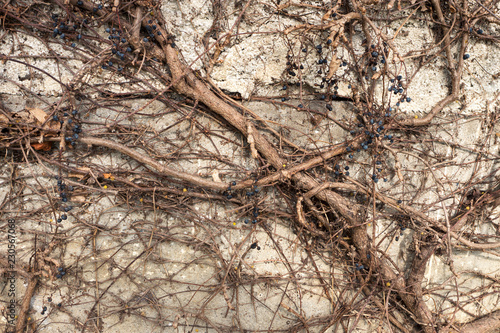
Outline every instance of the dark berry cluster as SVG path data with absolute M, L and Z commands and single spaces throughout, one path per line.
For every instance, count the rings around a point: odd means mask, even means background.
M 59 38 L 64 41 L 72 40 L 71 47 L 76 47 L 76 42 L 80 41 L 83 37 L 81 31 L 80 31 L 82 26 L 87 24 L 89 20 L 85 19 L 80 23 L 76 21 L 71 22 L 67 19 L 61 19 L 58 14 L 52 14 L 53 25 L 53 38 Z
M 94 5 L 93 12 L 96 13 L 97 13 L 98 10 L 102 10 L 103 9 L 103 5 L 102 4 L 98 4 L 96 7 L 94 3 Z
M 254 218 L 258 218 L 260 209 L 258 208 L 260 207 L 254 207 L 252 211 L 252 214 Z
M 155 37 L 155 33 L 158 35 L 162 35 L 161 31 L 157 30 L 157 26 L 158 25 L 154 24 L 153 20 L 148 20 L 148 24 L 144 27 L 149 36 L 149 38 L 153 40 Z M 143 38 L 145 39 L 145 42 L 149 41 L 148 40 L 147 38 Z
M 370 146 L 374 143 L 375 138 L 379 138 L 385 130 L 384 126 L 386 122 L 386 118 L 391 116 L 392 107 L 391 109 L 390 107 L 384 115 L 382 111 L 374 112 L 365 112 L 363 117 L 359 116 L 357 126 L 358 130 L 351 130 L 350 133 L 352 136 L 361 134 L 365 136 L 365 140 L 361 143 L 361 147 L 356 150 L 360 153 L 361 149 L 368 150 Z M 390 140 L 391 144 L 393 142 L 392 135 L 384 135 L 383 138 Z M 352 154 L 349 154 L 349 157 L 352 158 Z M 347 151 L 350 151 L 350 147 L 348 147 Z
M 396 106 L 400 106 L 400 103 L 407 102 L 411 102 L 411 98 L 405 94 L 405 87 L 403 82 L 403 78 L 400 74 L 394 79 L 390 79 L 391 84 L 388 89 L 390 93 L 391 91 L 395 95 L 401 95 L 401 96 L 396 104 Z
M 379 55 L 379 53 L 376 49 L 376 45 L 371 45 L 371 49 L 369 50 L 370 54 L 370 59 L 369 57 L 368 65 L 374 73 L 375 72 L 376 72 L 378 68 L 377 67 L 380 61 L 381 66 L 382 65 L 386 63 L 385 55 L 384 54 L 387 54 L 388 50 L 384 44 L 384 53 Z
M 58 273 L 56 274 L 56 278 L 61 279 L 62 279 L 62 278 L 66 273 L 65 269 L 63 267 L 59 267 L 58 269 Z
M 324 47 L 322 44 L 318 44 L 312 48 L 315 52 L 318 58 L 316 62 L 319 67 L 316 72 L 322 81 L 316 84 L 321 89 L 327 89 L 327 91 L 319 93 L 318 97 L 319 99 L 328 101 L 326 105 L 325 104 L 327 111 L 332 111 L 333 109 L 332 105 L 328 103 L 330 101 L 338 98 L 338 79 L 324 75 L 322 74 L 327 74 L 329 70 L 329 63 L 327 58 L 323 54 Z M 291 81 L 297 75 L 296 70 L 304 70 L 304 65 L 299 62 L 301 61 L 293 61 L 292 56 L 288 54 L 286 65 L 286 73 L 293 78 L 287 78 Z M 283 85 L 283 89 L 287 94 L 291 94 L 289 87 L 294 85 L 300 88 L 301 84 L 299 80 L 295 83 L 287 82 Z M 348 65 L 346 61 L 342 61 L 339 65 L 339 67 L 347 67 Z M 326 42 L 326 48 L 331 47 L 332 41 L 333 40 L 329 39 Z M 290 99 L 288 96 L 283 96 L 280 101 L 284 102 Z M 308 48 L 304 47 L 301 51 L 304 53 L 308 53 Z M 304 108 L 304 104 L 298 104 L 297 108 L 301 109 Z
M 71 25 L 67 22 L 59 19 L 59 15 L 57 14 L 53 14 L 52 17 L 54 30 L 53 28 L 53 37 L 55 38 L 59 37 L 59 38 L 64 40 L 66 37 L 66 33 L 71 33 L 77 30 L 79 26 L 75 24 Z
M 66 120 L 67 124 L 67 127 L 71 129 L 71 133 L 65 132 L 65 141 L 70 144 L 74 147 L 76 146 L 76 142 L 79 138 L 80 133 L 82 132 L 81 125 L 78 124 L 78 110 L 75 109 L 70 112 L 72 113 L 65 112 L 60 116 L 56 114 L 51 118 L 55 121 L 59 121 L 62 125 Z M 63 111 L 68 111 L 68 109 L 64 107 Z
M 86 18 L 81 21 L 77 20 L 73 23 L 69 23 L 69 19 L 61 20 L 58 14 L 53 14 L 52 19 L 54 20 L 53 27 L 54 25 L 53 35 L 54 39 L 58 37 L 62 40 L 69 40 L 68 45 L 71 41 L 71 47 L 76 47 L 78 42 L 80 42 L 85 37 L 82 33 L 82 27 L 88 26 L 89 22 Z M 106 28 L 105 31 L 108 35 L 107 38 L 111 41 L 113 46 L 112 51 L 113 56 L 117 60 L 109 59 L 102 65 L 102 69 L 116 68 L 119 72 L 123 70 L 123 67 L 119 65 L 115 66 L 114 62 L 123 61 L 127 59 L 127 53 L 131 53 L 133 51 L 129 44 L 125 33 L 121 30 L 114 28 Z M 146 30 L 151 38 L 155 33 L 161 36 L 161 32 L 157 30 L 157 26 L 154 24 L 150 25 L 146 25 Z M 102 4 L 96 4 L 93 9 L 95 12 L 104 8 Z M 149 36 L 144 40 L 149 42 Z M 84 2 L 79 1 L 80 7 Z M 153 22 L 151 19 L 149 22 Z
M 228 187 L 226 191 L 224 193 L 225 197 L 229 200 L 233 198 L 232 190 L 231 185 L 234 186 L 236 186 L 236 181 L 233 181 Z
M 129 44 L 122 31 L 115 28 L 106 28 L 105 32 L 109 34 L 108 39 L 113 42 L 113 47 L 111 50 L 112 54 L 116 57 L 117 61 L 124 61 L 127 53 L 131 53 L 132 49 Z M 109 59 L 106 63 L 102 65 L 103 69 L 113 68 L 114 64 L 112 59 Z M 123 70 L 123 66 L 117 65 L 117 71 L 121 72 Z
M 475 30 L 477 34 L 481 35 L 485 33 L 484 32 L 481 28 L 479 28 Z M 469 32 L 471 33 L 475 31 L 474 30 L 471 26 L 471 28 L 469 28 Z
M 364 269 L 364 266 L 361 264 L 355 263 L 355 269 L 356 271 L 360 271 Z
M 399 237 L 404 235 L 404 231 L 406 230 L 405 224 L 402 222 L 398 222 L 399 234 L 400 235 L 396 235 L 395 240 L 398 241 L 399 241 Z M 399 201 L 398 202 L 399 204 Z
M 57 181 L 58 189 L 60 198 L 62 203 L 61 206 L 61 211 L 64 212 L 61 216 L 57 219 L 57 222 L 60 223 L 64 220 L 67 220 L 67 214 L 63 214 L 70 211 L 73 209 L 73 206 L 68 204 L 67 203 L 69 199 L 68 197 L 68 193 L 73 191 L 74 190 L 73 186 L 69 185 L 67 185 L 59 178 L 61 177 L 56 177 Z
M 258 192 L 259 194 L 259 188 L 258 190 L 257 185 L 254 184 L 252 187 L 253 190 L 251 191 L 246 192 L 246 196 L 249 197 L 251 197 L 257 194 Z
M 380 176 L 383 175 L 382 161 L 378 160 L 375 162 L 376 166 L 376 174 L 375 172 L 372 176 L 372 180 L 376 183 L 378 182 Z M 386 182 L 389 180 L 385 177 L 383 177 L 383 181 Z
M 246 218 L 244 221 L 245 224 L 247 224 L 251 221 L 252 224 L 256 224 L 258 222 L 259 212 L 260 214 L 260 209 L 257 205 L 255 201 L 255 205 L 252 210 L 251 214 L 251 218 Z M 247 198 L 251 198 L 256 195 L 260 192 L 256 184 L 254 184 L 251 191 L 246 192 L 246 194 Z
M 349 176 L 350 174 L 348 170 L 351 168 L 348 166 L 344 166 L 343 170 L 339 164 L 335 164 L 337 165 L 334 165 L 334 173 L 335 177 L 338 177 L 342 175 Z
M 261 249 L 260 246 L 258 246 L 257 242 L 253 242 L 255 243 L 252 243 L 250 247 L 251 249 L 255 249 L 259 250 Z
M 256 224 L 258 221 L 259 214 L 260 208 L 256 206 L 252 209 L 252 217 L 251 222 L 252 224 Z M 249 223 L 249 219 L 248 218 L 244 220 L 245 224 L 247 224 Z
M 293 58 L 289 55 L 287 56 L 288 60 L 286 63 L 287 67 L 287 74 L 293 77 L 297 76 L 295 71 L 299 69 L 299 67 L 296 63 L 291 61 L 291 58 Z M 301 64 L 300 67 L 302 69 L 304 68 Z
M 366 151 L 374 147 L 375 142 L 378 140 L 387 140 L 390 144 L 394 143 L 394 138 L 392 134 L 387 134 L 386 124 L 389 122 L 392 115 L 393 108 L 391 107 L 386 109 L 375 107 L 370 111 L 357 116 L 358 122 L 355 123 L 356 129 L 349 130 L 351 135 L 363 138 L 363 141 L 360 142 L 360 147 L 356 149 L 356 152 Z M 388 181 L 386 173 L 383 168 L 383 158 L 375 151 L 373 151 L 373 160 L 374 162 L 373 171 L 370 175 L 371 180 L 375 183 L 379 183 L 379 179 L 383 179 L 384 183 Z M 352 146 L 347 143 L 345 150 L 349 161 L 354 158 L 354 154 Z M 339 176 L 342 172 L 339 165 L 335 165 L 335 176 Z M 349 175 L 348 170 L 348 166 L 346 166 L 343 173 L 346 177 Z
M 373 44 L 368 48 L 366 49 L 367 57 L 367 62 L 366 62 L 362 72 L 366 80 L 370 80 L 369 72 L 376 73 L 379 69 L 379 67 L 383 67 L 385 65 L 386 61 L 385 55 L 388 54 L 388 51 L 386 42 L 383 42 L 383 48 L 380 48 Z M 373 77 L 378 77 L 377 75 Z

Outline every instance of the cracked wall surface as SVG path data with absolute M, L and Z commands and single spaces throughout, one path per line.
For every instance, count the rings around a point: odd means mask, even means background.
M 70 330 L 180 332 L 293 331 L 294 326 L 330 317 L 339 299 L 363 302 L 354 286 L 355 259 L 348 266 L 332 257 L 336 250 L 311 238 L 304 243 L 304 235 L 294 222 L 296 209 L 286 187 L 263 186 L 250 196 L 252 188 L 234 193 L 237 203 L 221 199 L 222 193 L 211 193 L 211 201 L 200 200 L 197 188 L 175 179 L 167 181 L 154 171 L 128 156 L 91 145 L 77 144 L 74 149 L 51 153 L 49 160 L 26 164 L 21 163 L 30 149 L 16 151 L 1 167 L 0 197 L 18 224 L 17 261 L 29 266 L 37 247 L 59 244 L 51 255 L 66 274 L 60 278 L 50 271 L 31 300 L 30 330 L 38 332 L 66 332 Z M 323 13 L 316 9 L 322 1 L 307 1 L 308 6 L 291 6 L 285 15 L 276 15 L 276 3 L 268 0 L 249 4 L 231 1 L 216 9 L 209 1 L 163 1 L 160 8 L 184 61 L 210 84 L 241 102 L 240 113 L 259 116 L 258 126 L 293 166 L 308 158 L 294 155 L 299 149 L 321 151 L 351 139 L 350 129 L 338 123 L 354 125 L 357 120 L 352 101 L 356 92 L 366 89 L 352 70 L 353 57 L 344 46 L 328 47 L 328 30 L 283 34 L 286 29 L 300 24 L 321 25 Z M 312 175 L 321 182 L 335 181 L 334 166 L 348 167 L 349 177 L 445 223 L 446 207 L 460 207 L 464 187 L 486 192 L 498 178 L 498 111 L 500 56 L 498 44 L 470 35 L 458 99 L 447 105 L 435 120 L 435 126 L 412 132 L 394 134 L 393 150 L 379 154 L 380 172 L 371 151 L 360 149 L 337 159 Z M 166 91 L 169 86 L 150 73 L 125 64 L 119 73 L 97 66 L 82 78 L 86 84 L 104 87 L 75 102 L 80 113 L 75 117 L 87 136 L 104 133 L 180 172 L 185 172 L 229 184 L 251 179 L 265 168 L 261 161 L 252 157 L 246 137 L 228 130 L 226 123 L 205 109 L 194 107 L 176 94 L 168 97 L 177 102 L 166 106 L 151 90 Z M 434 24 L 423 19 L 424 15 L 409 5 L 387 24 L 380 23 L 385 35 L 394 37 L 395 50 L 387 58 L 389 75 L 373 80 L 373 103 L 392 110 L 393 123 L 408 118 L 422 118 L 451 91 L 445 56 L 418 57 L 418 52 L 441 40 Z M 91 60 L 93 41 L 72 47 L 70 43 L 49 36 L 50 50 L 38 39 L 19 31 L 1 30 L 0 53 L 25 61 L 0 63 L 0 94 L 5 108 L 20 113 L 30 108 L 40 108 L 49 113 L 65 94 L 64 89 Z M 477 252 L 460 245 L 450 255 L 446 246 L 429 260 L 422 285 L 430 291 L 422 297 L 443 323 L 451 318 L 460 324 L 498 309 L 498 249 Z M 418 236 L 415 220 L 406 219 L 395 225 L 395 209 L 379 216 L 368 209 L 366 217 L 368 229 L 378 219 L 370 234 L 403 276 L 415 254 L 408 250 Z M 461 233 L 492 242 L 500 235 L 498 208 L 492 208 L 471 220 Z M 328 326 L 323 332 L 391 330 L 368 312 L 344 325 Z M 75 208 L 58 224 L 59 211 L 47 208 L 60 198 L 54 175 L 76 188 L 69 201 Z M 402 102 L 387 90 L 398 75 L 411 102 Z M 334 61 L 346 62 L 334 72 L 336 97 L 332 98 L 332 87 L 322 81 Z M 354 34 L 352 48 L 360 58 L 365 52 L 365 41 Z M 96 35 L 107 36 L 105 23 L 91 26 Z M 63 172 L 49 162 L 51 158 L 76 170 Z M 481 26 L 490 35 L 497 34 L 497 22 Z M 301 148 L 289 150 L 271 131 Z M 22 296 L 27 284 L 18 276 L 17 294 Z M 98 104 L 114 93 L 119 103 Z M 124 182 L 137 185 L 136 190 L 120 191 Z M 363 200 L 361 193 L 344 189 L 355 200 Z M 255 207 L 260 207 L 259 223 L 253 223 Z M 303 66 L 290 75 L 291 62 Z M 222 20 L 213 34 L 215 14 Z M 23 180 L 13 188 L 9 177 Z M 369 183 L 374 171 L 381 181 Z M 373 36 L 378 48 L 382 43 L 380 36 Z M 0 252 L 6 248 L 5 236 L 0 243 Z M 129 55 L 140 64 L 139 53 Z M 166 71 L 165 63 L 154 68 Z M 317 45 L 325 45 L 318 56 Z M 352 31 L 362 32 L 359 24 Z M 454 306 L 465 299 L 465 306 Z M 233 37 L 224 43 L 227 33 Z M 6 217 L 0 223 L 6 229 Z M 316 326 L 310 332 L 323 331 Z

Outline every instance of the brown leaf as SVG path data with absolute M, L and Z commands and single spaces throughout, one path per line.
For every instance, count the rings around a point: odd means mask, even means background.
M 72 202 L 83 203 L 87 202 L 86 201 L 86 197 L 84 196 L 72 196 L 71 199 Z
M 336 58 L 332 59 L 329 65 L 329 72 L 327 76 L 327 79 L 330 79 L 335 74 L 339 67 L 341 63 L 341 60 L 335 57 Z
M 35 118 L 39 123 L 44 123 L 48 117 L 48 115 L 42 110 L 38 108 L 26 108 Z
M 42 124 L 43 123 L 47 120 L 48 116 L 45 111 L 42 110 L 38 108 L 26 108 L 29 112 L 30 115 L 36 119 L 38 123 Z M 48 122 L 47 122 L 43 128 L 44 130 L 42 133 L 42 135 L 53 132 L 57 132 L 61 127 L 61 125 L 58 121 L 54 121 L 52 120 Z M 30 118 L 28 122 L 32 121 Z M 48 136 L 52 136 L 54 135 L 50 135 Z
M 44 142 L 42 143 L 32 143 L 31 145 L 35 150 L 50 151 L 52 147 L 52 142 Z

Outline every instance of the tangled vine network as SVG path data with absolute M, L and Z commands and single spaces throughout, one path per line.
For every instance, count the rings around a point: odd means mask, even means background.
M 100 332 L 500 332 L 499 218 L 500 189 L 497 170 L 500 131 L 498 31 L 500 3 L 496 0 L 211 1 L 129 0 L 2 0 L 0 4 L 0 146 L 2 150 L 0 197 L 0 255 L 2 324 L 7 332 L 95 331 Z

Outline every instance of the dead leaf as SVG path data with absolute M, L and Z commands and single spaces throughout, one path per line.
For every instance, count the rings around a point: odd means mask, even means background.
M 382 75 L 382 71 L 379 71 L 375 73 L 372 75 L 372 80 L 376 80 Z
M 335 74 L 339 67 L 341 63 L 341 60 L 335 57 L 335 58 L 331 60 L 329 67 L 329 72 L 327 76 L 328 81 L 334 74 Z
M 37 121 L 42 124 L 43 123 L 47 120 L 48 116 L 44 111 L 38 108 L 26 108 L 30 113 L 33 117 L 34 116 Z
M 212 178 L 214 182 L 222 182 L 219 175 L 219 171 L 217 170 L 213 170 L 212 174 Z
M 36 150 L 46 151 L 50 151 L 52 147 L 52 142 L 45 142 L 41 143 L 32 143 L 31 146 Z
M 71 199 L 72 202 L 85 203 L 86 201 L 86 200 L 85 196 L 72 196 Z
M 45 122 L 49 116 L 46 113 L 46 112 L 38 108 L 26 108 L 29 112 L 30 116 L 34 117 L 37 121 L 37 122 L 41 124 Z M 56 132 L 61 128 L 61 124 L 57 121 L 52 120 L 47 122 L 43 128 L 42 136 L 45 134 L 52 132 Z M 30 120 L 27 122 L 31 122 L 31 118 Z
M 69 173 L 68 176 L 70 178 L 78 178 L 78 180 L 81 180 L 86 176 L 83 174 Z
M 31 123 L 34 121 L 33 116 L 30 112 L 28 112 L 25 110 L 21 110 L 13 115 L 13 117 L 17 123 L 22 122 L 27 123 Z

